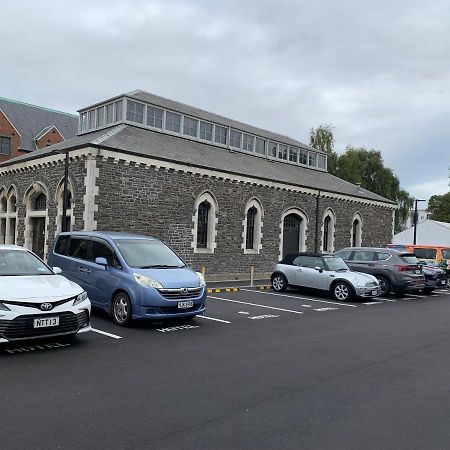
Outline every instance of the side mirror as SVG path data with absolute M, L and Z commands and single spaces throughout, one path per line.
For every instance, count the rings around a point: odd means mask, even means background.
M 62 273 L 62 269 L 59 267 L 53 267 L 52 269 L 54 273 L 54 274 L 58 275 Z
M 105 267 L 108 266 L 108 262 L 107 262 L 106 258 L 102 257 L 99 257 L 95 258 L 95 263 L 97 264 Z
M 320 272 L 321 274 L 323 271 L 323 269 L 318 266 L 315 266 L 315 270 Z

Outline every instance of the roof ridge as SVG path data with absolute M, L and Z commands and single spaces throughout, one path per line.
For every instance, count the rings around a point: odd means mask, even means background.
M 70 116 L 74 117 L 78 117 L 78 115 L 58 110 L 46 107 L 40 106 L 25 102 L 4 97 L 0 96 L 0 100 L 2 100 L 17 104 L 22 104 L 20 105 L 28 106 L 51 112 L 53 112 Z

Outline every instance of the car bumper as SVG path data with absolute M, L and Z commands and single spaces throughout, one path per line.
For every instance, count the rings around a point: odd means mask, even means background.
M 365 298 L 369 298 L 378 297 L 380 294 L 380 288 L 379 286 L 377 287 L 355 287 L 355 293 L 357 297 Z
M 36 312 L 36 309 L 26 308 L 19 308 L 23 311 L 14 311 L 2 312 L 0 319 L 0 343 L 28 340 L 71 335 L 88 332 L 91 330 L 90 317 L 91 306 L 89 300 L 85 301 L 75 306 L 68 309 L 55 308 L 51 313 Z M 57 326 L 53 326 L 36 328 L 34 324 L 34 319 L 50 318 L 54 318 L 58 317 L 59 322 Z
M 186 297 L 181 295 L 170 299 L 164 297 L 157 289 L 149 288 L 143 288 L 140 298 L 134 301 L 132 307 L 132 318 L 137 320 L 148 319 L 164 319 L 190 317 L 196 315 L 203 315 L 206 307 L 207 290 L 205 285 L 196 297 Z M 179 304 L 184 302 L 192 302 L 192 307 L 181 308 Z

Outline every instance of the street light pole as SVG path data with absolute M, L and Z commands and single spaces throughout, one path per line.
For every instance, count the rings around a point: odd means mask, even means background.
M 69 158 L 69 154 L 67 151 L 65 154 L 64 168 L 63 191 L 63 198 L 62 219 L 61 228 L 62 232 L 68 231 L 67 228 L 67 205 L 68 183 L 68 176 Z
M 414 219 L 414 233 L 413 244 L 416 245 L 417 229 L 417 203 L 421 201 L 427 201 L 425 200 L 415 199 Z

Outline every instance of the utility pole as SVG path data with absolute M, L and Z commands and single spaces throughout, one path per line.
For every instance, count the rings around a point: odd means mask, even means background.
M 423 202 L 427 200 L 425 200 L 415 199 L 414 219 L 414 233 L 413 244 L 416 245 L 417 229 L 417 217 L 418 219 L 417 206 L 418 202 Z

